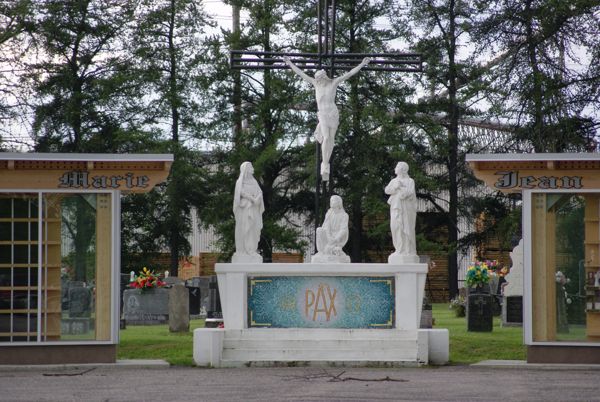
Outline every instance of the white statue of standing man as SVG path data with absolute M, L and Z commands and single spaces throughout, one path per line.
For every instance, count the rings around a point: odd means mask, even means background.
M 323 181 L 328 181 L 330 172 L 330 159 L 334 145 L 335 136 L 339 123 L 339 112 L 335 103 L 336 90 L 339 84 L 356 74 L 361 69 L 370 62 L 370 58 L 366 57 L 360 64 L 343 75 L 333 79 L 329 78 L 325 70 L 320 70 L 316 72 L 313 78 L 304 73 L 301 69 L 291 62 L 290 58 L 286 56 L 283 58 L 286 64 L 300 77 L 314 86 L 318 112 L 318 124 L 315 130 L 315 138 L 321 145 L 322 154 L 321 173 Z
M 336 194 L 330 197 L 330 209 L 327 211 L 323 225 L 316 230 L 316 239 L 317 253 L 312 257 L 311 262 L 316 263 L 324 262 L 329 263 L 335 262 L 344 263 L 350 263 L 350 258 L 342 250 L 348 239 L 349 235 L 348 224 L 349 218 L 343 207 L 342 198 Z
M 240 167 L 240 174 L 235 186 L 233 209 L 235 220 L 235 244 L 236 250 L 232 258 L 232 263 L 262 263 L 262 257 L 257 251 L 261 230 L 263 226 L 262 215 L 264 211 L 264 206 L 262 192 L 257 181 L 253 176 L 254 170 L 251 162 L 243 162 Z
M 399 162 L 395 169 L 396 177 L 389 182 L 385 189 L 385 193 L 389 195 L 388 203 L 390 206 L 390 222 L 393 244 L 396 251 L 388 257 L 388 263 L 397 264 L 419 262 L 419 258 L 416 252 L 416 236 L 415 232 L 417 208 L 416 194 L 414 180 L 408 176 L 408 172 L 409 168 L 407 163 L 403 162 Z

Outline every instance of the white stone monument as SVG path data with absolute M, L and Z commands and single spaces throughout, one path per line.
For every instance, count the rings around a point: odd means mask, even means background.
M 523 240 L 521 239 L 518 245 L 514 248 L 510 254 L 512 265 L 509 273 L 505 276 L 506 284 L 503 289 L 503 297 L 512 296 L 523 296 Z
M 254 171 L 252 164 L 249 162 L 243 162 L 240 167 L 240 174 L 235 186 L 233 208 L 235 220 L 235 244 L 236 250 L 232 258 L 232 263 L 262 263 L 262 257 L 257 251 L 261 230 L 263 226 L 262 217 L 264 210 L 264 205 L 262 195 L 262 190 L 253 175 Z
M 416 253 L 416 236 L 415 232 L 417 208 L 416 192 L 414 181 L 408 174 L 409 167 L 407 163 L 399 161 L 395 169 L 396 177 L 389 182 L 385 189 L 385 193 L 389 195 L 388 203 L 390 206 L 390 224 L 393 244 L 395 249 L 394 253 L 389 256 L 388 261 L 391 264 L 415 263 L 419 261 L 419 257 Z
M 320 70 L 315 73 L 314 78 L 309 76 L 290 61 L 289 57 L 284 57 L 285 63 L 298 75 L 303 79 L 314 86 L 318 112 L 318 124 L 315 130 L 315 138 L 321 145 L 322 154 L 321 173 L 323 181 L 329 181 L 330 167 L 329 162 L 335 142 L 335 136 L 339 123 L 339 112 L 335 103 L 336 90 L 340 83 L 348 79 L 357 73 L 366 65 L 370 62 L 370 58 L 364 58 L 360 64 L 343 75 L 333 79 L 329 78 L 325 70 Z
M 214 367 L 293 364 L 374 365 L 403 365 L 446 364 L 449 357 L 449 334 L 447 329 L 419 329 L 428 265 L 418 261 L 415 236 L 416 200 L 414 181 L 408 175 L 408 165 L 401 161 L 396 168 L 396 176 L 385 189 L 390 198 L 392 220 L 391 225 L 396 252 L 390 256 L 388 264 L 352 264 L 342 249 L 348 239 L 348 218 L 339 196 L 332 196 L 324 223 L 317 231 L 317 253 L 310 263 L 279 263 L 263 264 L 256 251 L 262 225 L 261 216 L 264 209 L 260 189 L 252 174 L 252 165 L 246 161 L 241 168 L 234 199 L 236 253 L 231 264 L 215 264 L 225 328 L 199 328 L 194 331 L 193 359 L 198 366 L 209 365 Z M 321 91 L 325 91 L 327 106 L 335 119 L 324 124 L 324 103 L 318 103 L 321 130 L 317 134 L 332 140 L 337 126 L 337 110 L 334 103 L 336 81 L 315 82 L 318 101 Z
M 348 224 L 349 218 L 343 207 L 343 203 L 341 197 L 337 195 L 333 195 L 330 199 L 330 209 L 327 211 L 323 225 L 316 230 L 316 242 L 317 252 L 311 259 L 311 263 L 350 263 L 350 257 L 346 255 L 342 249 L 348 240 L 349 235 Z
M 518 245 L 514 248 L 510 254 L 512 265 L 510 271 L 505 277 L 506 283 L 503 287 L 502 292 L 503 296 L 502 311 L 502 326 L 522 326 L 523 308 L 523 274 L 524 270 L 523 253 L 523 240 L 521 239 Z

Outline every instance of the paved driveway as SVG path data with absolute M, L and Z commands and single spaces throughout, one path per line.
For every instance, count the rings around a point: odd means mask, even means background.
M 467 366 L 454 366 L 435 368 L 370 369 L 366 368 L 254 368 L 231 369 L 88 367 L 55 369 L 43 368 L 7 370 L 0 367 L 0 400 L 5 401 L 495 401 L 600 401 L 600 370 L 494 368 Z

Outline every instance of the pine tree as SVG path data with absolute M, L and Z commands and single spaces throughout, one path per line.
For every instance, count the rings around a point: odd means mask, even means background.
M 473 92 L 478 90 L 477 81 L 479 70 L 472 54 L 461 55 L 460 48 L 469 48 L 469 28 L 476 13 L 471 2 L 460 0 L 440 1 L 436 0 L 412 1 L 409 16 L 410 23 L 414 32 L 422 32 L 417 37 L 416 48 L 424 54 L 426 66 L 423 85 L 433 95 L 420 102 L 419 109 L 422 114 L 421 126 L 426 134 L 429 147 L 429 166 L 433 167 L 440 163 L 446 169 L 437 177 L 438 183 L 431 185 L 429 199 L 439 211 L 444 211 L 447 231 L 448 277 L 449 297 L 454 298 L 458 293 L 458 267 L 457 256 L 458 240 L 459 198 L 465 184 L 464 148 L 461 149 L 459 142 L 459 122 L 466 114 L 475 112 L 467 107 Z M 436 192 L 447 192 L 448 201 L 447 208 L 434 201 Z M 466 82 L 470 85 L 461 88 Z
M 24 93 L 19 83 L 19 77 L 21 73 L 21 59 L 26 55 L 30 35 L 34 29 L 32 7 L 31 0 L 17 0 L 9 2 L 0 2 L 0 67 L 3 78 L 0 82 L 0 150 L 5 142 L 10 148 L 24 144 L 15 143 L 15 138 L 13 132 L 23 114 Z
M 118 138 L 135 117 L 124 112 L 122 101 L 130 89 L 127 78 L 127 59 L 123 56 L 120 38 L 133 16 L 133 3 L 111 0 L 103 1 L 91 0 L 80 0 L 71 2 L 36 2 L 36 33 L 35 38 L 39 54 L 29 66 L 28 78 L 33 85 L 33 89 L 36 94 L 34 132 L 37 138 L 36 149 L 40 151 L 86 152 L 93 151 L 88 146 L 101 136 L 100 143 L 106 143 L 108 138 Z
M 265 209 L 259 250 L 265 262 L 271 262 L 273 249 L 301 251 L 304 245 L 300 237 L 300 222 L 295 218 L 306 210 L 306 204 L 311 205 L 312 197 L 306 187 L 307 177 L 311 171 L 306 169 L 306 149 L 302 143 L 307 133 L 305 113 L 297 110 L 297 105 L 303 101 L 294 91 L 295 78 L 280 71 L 244 72 L 240 73 L 230 70 L 227 64 L 227 51 L 233 46 L 263 51 L 281 51 L 283 38 L 277 35 L 283 31 L 283 6 L 272 0 L 235 2 L 249 14 L 249 19 L 239 32 L 225 32 L 224 44 L 215 37 L 211 53 L 218 62 L 211 74 L 215 113 L 213 121 L 205 128 L 215 134 L 213 140 L 220 144 L 211 151 L 213 166 L 207 189 L 210 196 L 205 207 L 200 210 L 202 222 L 215 226 L 222 239 L 220 246 L 225 258 L 233 252 L 233 233 L 234 225 L 232 209 L 233 189 L 242 161 L 253 162 L 256 178 L 262 189 Z M 236 81 L 241 84 L 241 91 L 236 91 Z
M 518 135 L 531 141 L 537 152 L 556 152 L 585 149 L 595 135 L 599 122 L 592 110 L 597 106 L 597 95 L 592 95 L 598 88 L 599 78 L 596 69 L 598 56 L 593 49 L 597 47 L 597 38 L 600 33 L 599 5 L 597 1 L 581 0 L 569 2 L 546 0 L 526 0 L 498 2 L 478 1 L 477 5 L 480 10 L 485 10 L 485 16 L 476 21 L 475 32 L 480 48 L 499 54 L 498 63 L 489 73 L 489 79 L 493 81 L 490 98 L 498 112 L 519 128 Z
M 203 87 L 205 70 L 204 65 L 211 62 L 205 58 L 204 46 L 205 29 L 212 24 L 199 3 L 191 0 L 143 0 L 136 13 L 137 25 L 133 36 L 132 45 L 135 56 L 135 70 L 146 104 L 143 114 L 146 125 L 168 138 L 169 143 L 168 150 L 176 156 L 163 194 L 168 201 L 162 207 L 157 204 L 155 209 L 161 209 L 161 238 L 166 248 L 170 250 L 170 273 L 176 277 L 180 258 L 188 254 L 190 247 L 187 236 L 190 232 L 190 206 L 200 187 L 199 179 L 200 171 L 193 162 L 187 144 L 197 139 L 202 117 L 207 114 L 202 101 L 206 97 Z M 154 228 L 150 233 L 156 233 Z M 152 197 L 146 199 L 151 202 Z

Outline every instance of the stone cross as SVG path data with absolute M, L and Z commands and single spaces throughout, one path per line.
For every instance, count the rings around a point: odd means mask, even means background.
M 393 53 L 336 53 L 335 31 L 336 21 L 336 0 L 318 0 L 317 11 L 317 53 L 274 52 L 239 50 L 230 50 L 230 69 L 245 70 L 260 70 L 287 69 L 291 68 L 284 60 L 285 56 L 300 69 L 326 70 L 328 77 L 333 80 L 335 70 L 351 70 L 357 67 L 364 58 L 369 58 L 371 63 L 361 69 L 370 71 L 422 72 L 422 54 L 416 53 L 399 52 Z M 321 162 L 319 142 L 316 140 L 316 171 L 315 212 L 316 222 L 320 220 L 319 207 L 319 190 L 321 181 L 320 170 Z M 325 183 L 323 183 L 323 193 L 326 193 Z M 331 183 L 328 190 L 331 192 Z

